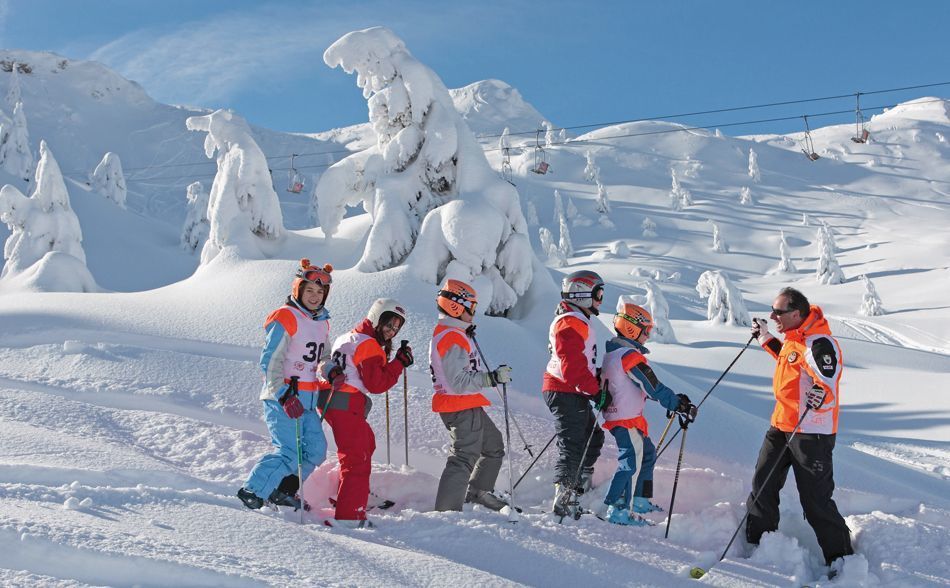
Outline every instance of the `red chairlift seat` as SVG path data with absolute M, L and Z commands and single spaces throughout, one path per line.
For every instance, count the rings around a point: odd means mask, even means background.
M 860 108 L 860 97 L 861 93 L 856 93 L 856 103 L 855 116 L 856 134 L 850 139 L 855 143 L 862 144 L 867 142 L 870 135 L 865 118 Z
M 534 154 L 535 155 L 534 162 L 534 167 L 529 170 L 535 173 L 541 175 L 545 174 L 549 171 L 550 167 L 546 160 L 545 152 L 540 142 L 542 129 L 537 129 L 536 142 Z
M 298 173 L 294 166 L 294 160 L 297 154 L 292 154 L 291 159 L 289 173 L 289 179 L 287 191 L 291 193 L 298 194 L 302 192 L 305 186 L 304 177 Z

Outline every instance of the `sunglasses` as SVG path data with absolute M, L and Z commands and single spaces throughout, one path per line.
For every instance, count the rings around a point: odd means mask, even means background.
M 772 306 L 771 311 L 772 313 L 777 316 L 781 316 L 787 313 L 794 311 L 795 309 L 790 308 L 786 309 L 777 309 L 773 307 Z
M 380 326 L 380 330 L 387 330 L 395 334 L 399 332 L 403 324 L 402 320 L 394 319 Z

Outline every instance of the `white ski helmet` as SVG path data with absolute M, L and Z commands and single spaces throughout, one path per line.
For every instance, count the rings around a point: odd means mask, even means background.
M 381 298 L 374 301 L 367 314 L 367 319 L 369 319 L 375 329 L 379 327 L 390 314 L 398 316 L 405 325 L 407 318 L 407 314 L 403 306 L 397 300 L 386 298 Z
M 594 271 L 582 270 L 571 273 L 564 277 L 561 288 L 561 298 L 579 307 L 596 311 L 593 307 L 593 300 L 603 300 L 604 283 L 601 277 Z

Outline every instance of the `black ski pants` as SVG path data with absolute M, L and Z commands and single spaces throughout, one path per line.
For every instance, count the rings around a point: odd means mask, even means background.
M 840 557 L 853 554 L 849 530 L 832 497 L 834 489 L 832 455 L 836 439 L 835 435 L 806 434 L 798 433 L 783 452 L 788 439 L 791 435 L 772 426 L 767 432 L 759 453 L 752 484 L 752 491 L 747 501 L 748 518 L 746 536 L 749 543 L 758 544 L 763 533 L 778 529 L 780 492 L 786 481 L 788 470 L 792 468 L 806 520 L 815 532 L 827 564 Z M 769 480 L 765 479 L 777 462 L 779 464 Z M 758 500 L 753 503 L 753 497 L 761 491 Z
M 590 477 L 603 446 L 605 437 L 602 429 L 598 426 L 588 396 L 582 394 L 544 391 L 543 395 L 549 409 L 556 420 L 557 443 L 559 455 L 555 468 L 554 482 L 571 487 L 579 484 L 577 476 L 588 439 L 591 439 L 583 464 L 583 475 Z

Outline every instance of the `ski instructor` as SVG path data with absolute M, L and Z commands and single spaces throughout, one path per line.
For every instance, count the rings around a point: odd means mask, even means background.
M 785 482 L 789 467 L 793 469 L 797 487 L 806 519 L 815 532 L 827 565 L 839 558 L 853 553 L 850 532 L 832 497 L 834 488 L 832 455 L 836 438 L 840 400 L 840 382 L 843 368 L 841 351 L 820 308 L 812 305 L 800 291 L 789 287 L 781 290 L 773 303 L 770 316 L 785 341 L 781 342 L 768 331 L 768 321 L 755 318 L 752 333 L 764 349 L 777 360 L 773 381 L 773 389 L 776 401 L 769 428 L 761 447 L 752 482 L 752 492 L 747 501 L 748 517 L 746 536 L 749 543 L 757 546 L 764 532 L 776 531 L 779 523 L 779 493 Z M 788 441 L 801 419 L 797 434 Z M 767 479 L 774 466 L 774 474 Z

